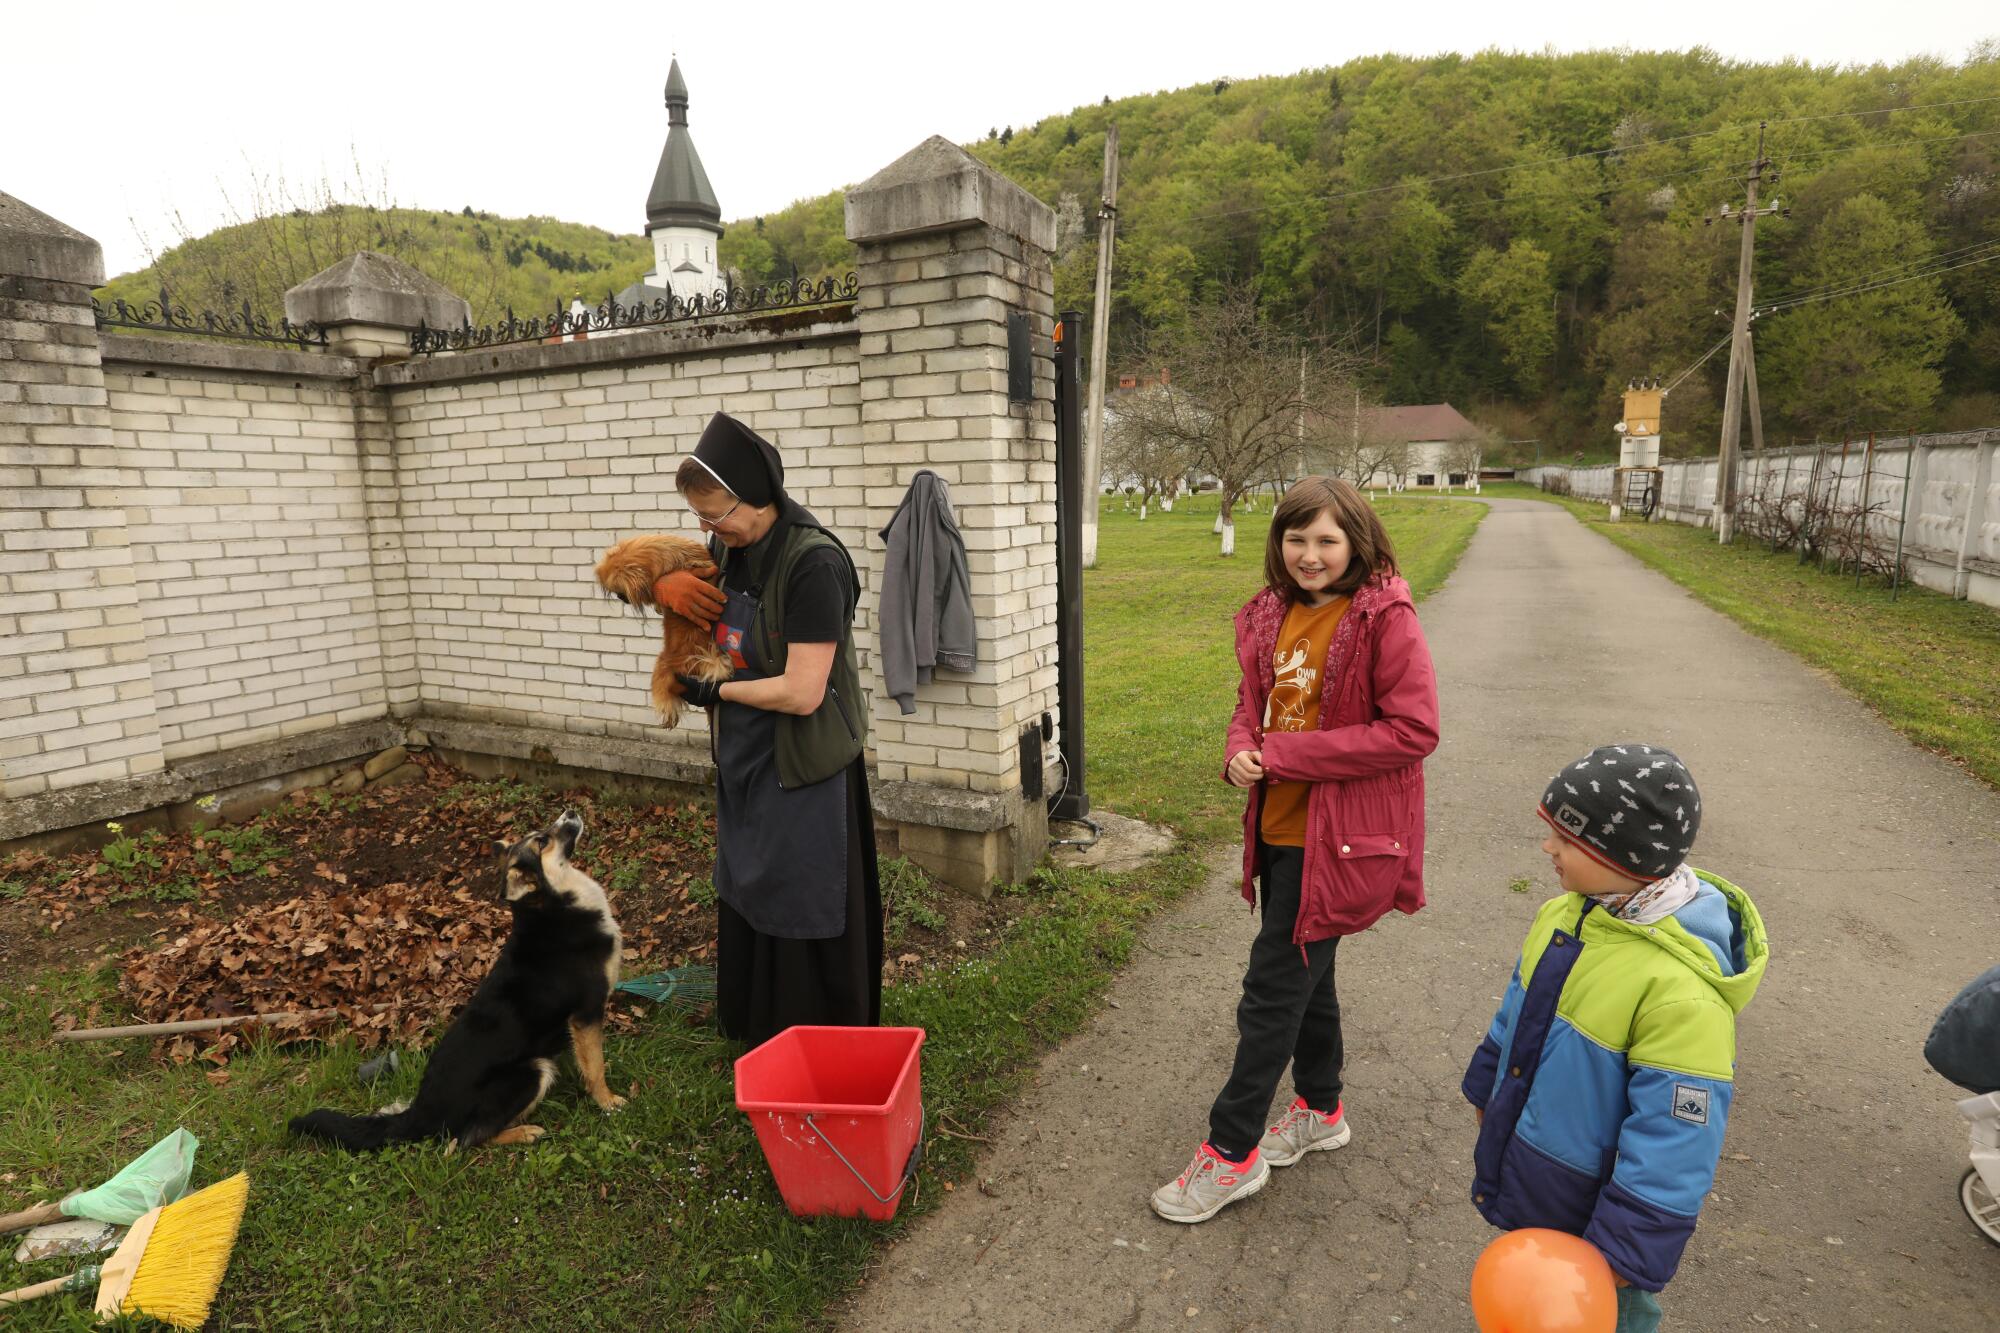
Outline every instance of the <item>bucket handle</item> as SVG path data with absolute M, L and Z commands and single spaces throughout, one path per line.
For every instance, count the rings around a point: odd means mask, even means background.
M 885 1196 L 877 1191 L 815 1122 L 812 1112 L 804 1115 L 805 1123 L 878 1203 L 887 1205 L 897 1200 L 913 1178 L 923 1155 L 924 1145 L 923 1122 L 923 1104 L 919 1101 L 919 1128 L 917 1137 L 904 1167 L 900 1181 L 893 1192 Z

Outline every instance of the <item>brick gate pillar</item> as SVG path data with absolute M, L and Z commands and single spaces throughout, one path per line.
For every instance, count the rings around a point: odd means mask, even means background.
M 8 195 L 0 194 L 0 798 L 0 839 L 144 808 L 179 795 L 164 770 L 150 668 L 126 526 L 125 494 L 132 480 L 113 443 L 90 290 L 104 281 L 101 249 L 94 240 Z
M 884 546 L 874 534 L 889 521 L 916 471 L 928 468 L 945 479 L 966 541 L 979 660 L 972 673 L 945 672 L 918 688 L 914 714 L 878 690 L 870 718 L 880 779 L 874 798 L 902 853 L 962 887 L 1024 879 L 1047 848 L 1047 824 L 1035 743 L 1022 741 L 1056 705 L 1054 370 L 1043 355 L 1035 358 L 1033 403 L 1014 405 L 1008 399 L 1008 315 L 1026 311 L 1040 353 L 1049 349 L 1053 322 L 1054 210 L 941 137 L 933 137 L 846 195 L 846 234 L 859 246 L 861 445 L 833 468 L 836 486 L 859 488 L 868 519 L 869 601 L 879 588 Z M 872 610 L 863 632 L 875 635 Z

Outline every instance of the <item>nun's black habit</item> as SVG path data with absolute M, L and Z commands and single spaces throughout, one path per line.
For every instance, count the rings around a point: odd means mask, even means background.
M 783 780 L 779 728 L 793 721 L 775 712 L 725 700 L 711 714 L 717 772 L 718 1022 L 724 1034 L 755 1046 L 793 1024 L 874 1025 L 880 1022 L 882 919 L 878 870 L 864 759 L 859 755 L 819 781 Z M 837 656 L 817 718 L 834 709 L 857 749 L 866 727 L 853 655 L 852 626 L 859 581 L 839 541 L 783 491 L 783 462 L 774 446 L 731 417 L 718 413 L 703 434 L 694 459 L 746 506 L 778 506 L 772 529 L 747 548 L 716 548 L 728 603 L 716 633 L 745 681 L 783 672 L 763 651 L 768 646 L 834 642 Z M 853 698 L 841 698 L 843 679 Z

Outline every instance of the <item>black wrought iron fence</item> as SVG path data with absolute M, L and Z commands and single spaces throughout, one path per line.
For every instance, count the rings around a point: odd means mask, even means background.
M 435 329 L 423 325 L 411 335 L 412 353 L 429 354 L 666 326 L 714 316 L 772 313 L 854 302 L 859 292 L 858 274 L 850 272 L 842 278 L 802 279 L 746 288 L 731 284 L 687 300 L 673 294 L 632 306 L 623 305 L 611 294 L 596 308 L 573 311 L 563 307 L 545 316 L 522 320 L 509 308 L 498 323 Z
M 100 328 L 130 328 L 139 330 L 282 344 L 306 350 L 329 346 L 327 331 L 315 322 L 299 326 L 282 317 L 275 321 L 254 311 L 246 299 L 240 309 L 222 313 L 206 310 L 194 311 L 175 301 L 164 286 L 157 299 L 135 305 L 123 299 L 115 299 L 109 307 L 94 296 L 91 302 L 96 325 Z

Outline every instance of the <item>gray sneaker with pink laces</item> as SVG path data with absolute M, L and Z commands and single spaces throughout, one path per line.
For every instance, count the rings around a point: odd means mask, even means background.
M 1302 1098 L 1296 1098 L 1277 1123 L 1269 1127 L 1260 1141 L 1258 1155 L 1274 1169 L 1297 1163 L 1308 1152 L 1341 1148 L 1350 1141 L 1351 1132 L 1341 1104 L 1329 1116 L 1309 1108 Z
M 1153 1210 L 1166 1221 L 1191 1224 L 1208 1220 L 1224 1207 L 1259 1191 L 1270 1179 L 1270 1169 L 1256 1149 L 1241 1163 L 1232 1163 L 1204 1142 L 1186 1170 L 1175 1180 L 1155 1191 L 1150 1200 Z

